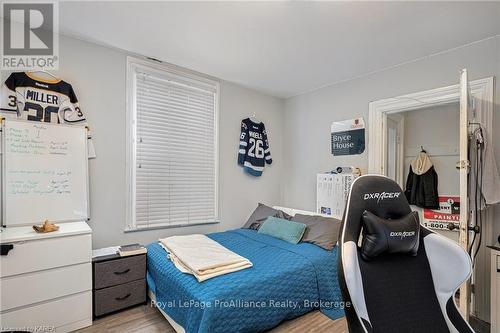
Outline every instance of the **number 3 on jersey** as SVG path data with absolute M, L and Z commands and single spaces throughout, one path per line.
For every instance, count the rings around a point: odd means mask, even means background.
M 264 148 L 262 147 L 263 141 L 261 140 L 256 140 L 256 139 L 251 137 L 250 139 L 249 137 L 249 145 L 248 156 L 253 157 L 259 158 L 263 158 L 264 156 Z

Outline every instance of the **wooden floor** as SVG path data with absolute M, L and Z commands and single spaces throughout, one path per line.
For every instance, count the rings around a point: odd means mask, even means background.
M 156 308 L 152 307 L 148 304 L 132 308 L 94 321 L 93 325 L 76 332 L 83 333 L 120 333 L 124 332 L 167 333 L 176 333 L 160 312 Z M 347 333 L 347 328 L 346 323 L 344 318 L 333 321 L 318 311 L 314 311 L 301 317 L 283 323 L 269 332 L 272 333 L 301 333 L 310 332 Z
M 159 311 L 148 304 L 136 307 L 96 320 L 93 325 L 87 328 L 77 331 L 81 333 L 121 333 L 125 332 L 150 333 L 175 333 L 175 331 Z M 319 311 L 314 311 L 303 316 L 283 323 L 267 333 L 305 333 L 309 332 L 314 333 L 322 332 L 335 333 L 347 333 L 347 326 L 344 318 L 333 321 L 324 315 Z M 489 324 L 471 318 L 471 324 L 477 333 L 490 333 Z

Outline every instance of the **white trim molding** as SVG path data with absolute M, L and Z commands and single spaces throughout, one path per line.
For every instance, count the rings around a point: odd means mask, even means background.
M 127 205 L 126 210 L 125 232 L 199 225 L 204 224 L 219 223 L 219 118 L 220 96 L 220 82 L 215 78 L 170 64 L 164 63 L 128 56 L 127 61 L 126 84 L 126 178 L 126 199 Z M 137 79 L 138 73 L 145 73 L 145 75 L 153 75 L 157 76 L 166 82 L 175 82 L 178 86 L 189 87 L 189 89 L 208 91 L 214 95 L 214 129 L 215 133 L 213 145 L 214 149 L 214 161 L 215 173 L 214 177 L 215 218 L 206 222 L 186 223 L 187 224 L 174 223 L 169 225 L 147 226 L 138 227 L 136 223 L 136 163 L 137 111 Z
M 373 174 L 385 174 L 385 164 L 387 135 L 385 130 L 387 119 L 387 114 L 404 112 L 453 103 L 458 103 L 460 99 L 460 86 L 458 84 L 400 96 L 376 101 L 369 103 L 368 152 L 368 173 Z M 481 103 L 473 106 L 473 109 L 481 109 L 482 111 L 475 119 L 484 124 L 490 136 L 492 132 L 493 109 L 494 95 L 494 77 L 483 78 L 469 83 L 471 94 L 473 98 L 473 103 Z

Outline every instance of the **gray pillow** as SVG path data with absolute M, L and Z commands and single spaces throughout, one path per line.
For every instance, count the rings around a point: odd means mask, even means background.
M 277 210 L 271 207 L 265 205 L 261 203 L 259 203 L 257 208 L 256 208 L 243 227 L 244 228 L 258 230 L 268 217 L 272 216 L 284 219 L 290 220 L 291 216 L 287 214 L 280 210 Z
M 302 223 L 306 225 L 306 230 L 301 241 L 304 242 L 308 242 L 319 246 L 329 251 L 333 249 L 337 242 L 341 223 L 341 221 L 337 219 L 319 216 L 315 216 L 296 214 L 292 219 L 292 221 Z

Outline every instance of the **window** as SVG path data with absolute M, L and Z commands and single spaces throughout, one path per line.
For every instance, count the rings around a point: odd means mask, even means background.
M 212 223 L 218 222 L 218 137 L 217 133 L 218 119 L 218 102 L 219 86 L 218 82 L 164 64 L 156 64 L 129 57 L 127 77 L 128 159 L 128 217 L 126 231 Z

